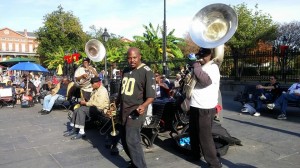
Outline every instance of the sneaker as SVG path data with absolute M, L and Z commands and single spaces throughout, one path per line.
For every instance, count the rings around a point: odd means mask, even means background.
M 279 120 L 286 120 L 287 118 L 285 114 L 281 114 L 276 118 Z
M 267 108 L 272 110 L 273 108 L 274 110 L 275 104 L 273 103 L 269 104 L 267 104 Z
M 255 112 L 255 113 L 252 115 L 257 117 L 261 115 L 260 114 L 259 112 Z
M 261 100 L 266 100 L 265 94 L 264 96 L 263 93 L 260 97 Z

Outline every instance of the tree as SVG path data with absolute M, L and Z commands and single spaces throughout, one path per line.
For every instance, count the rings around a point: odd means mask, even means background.
M 87 35 L 83 32 L 81 23 L 78 18 L 73 15 L 72 12 L 65 12 L 60 4 L 57 10 L 51 13 L 44 16 L 44 26 L 39 28 L 36 33 L 39 44 L 37 49 L 37 53 L 41 56 L 40 57 L 42 63 L 48 63 L 52 61 L 50 60 L 56 59 L 60 59 L 63 63 L 63 59 L 64 53 L 61 51 L 65 51 L 72 50 L 83 51 L 85 42 L 87 41 Z M 54 56 L 61 53 L 61 57 Z
M 195 44 L 192 40 L 189 34 L 190 33 L 186 33 L 184 40 L 185 40 L 185 43 L 184 43 L 178 47 L 181 49 L 181 50 L 184 56 L 186 56 L 191 53 L 196 53 L 198 52 L 200 47 Z
M 271 41 L 276 39 L 277 24 L 274 23 L 271 16 L 262 12 L 262 11 L 258 9 L 258 4 L 255 5 L 255 11 L 249 9 L 245 3 L 243 3 L 233 7 L 236 12 L 238 16 L 238 26 L 237 30 L 234 35 L 226 44 L 231 50 L 234 58 L 234 65 L 236 72 L 236 77 L 240 77 L 243 71 L 243 66 L 238 70 L 238 57 L 243 55 L 249 51 L 253 50 L 257 45 L 259 41 Z
M 97 27 L 93 25 L 91 26 L 90 27 L 90 31 L 88 32 L 87 33 L 90 38 L 92 38 L 96 39 L 100 41 L 104 44 L 106 51 L 106 53 L 108 64 L 109 65 L 115 62 L 118 63 L 125 61 L 125 57 L 129 44 L 126 43 L 121 36 L 112 33 L 108 33 L 110 34 L 110 37 L 108 41 L 106 42 L 104 42 L 102 38 L 102 34 L 104 33 L 104 28 L 97 28 Z M 103 68 L 104 64 L 104 58 L 101 62 L 101 65 Z M 97 67 L 101 68 L 100 67 L 99 64 Z
M 296 50 L 300 51 L 300 22 L 298 21 L 292 21 L 294 22 L 280 24 L 278 30 L 277 38 L 276 40 L 281 42 L 282 43 L 283 37 L 285 37 L 285 41 L 286 40 L 284 45 L 290 46 L 289 47 L 289 49 Z
M 136 46 L 140 48 L 143 55 L 143 59 L 146 61 L 162 61 L 163 53 L 163 39 L 161 38 L 163 33 L 163 28 L 158 25 L 155 29 L 151 23 L 149 23 L 149 26 L 143 25 L 145 29 L 145 33 L 143 33 L 143 36 L 134 36 L 135 42 L 131 44 L 133 45 L 131 46 Z M 166 37 L 167 40 L 166 49 L 168 59 L 181 58 L 183 58 L 183 54 L 178 46 L 183 44 L 184 40 L 180 38 L 178 38 L 173 35 L 175 30 L 174 28 L 173 30 L 168 33 Z M 154 67 L 151 67 L 154 71 L 161 70 L 161 66 L 156 64 Z M 173 63 L 169 64 L 170 67 L 174 67 Z

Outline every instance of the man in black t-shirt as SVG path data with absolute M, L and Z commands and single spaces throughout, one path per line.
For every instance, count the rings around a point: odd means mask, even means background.
M 278 81 L 277 83 L 277 78 L 275 75 L 271 75 L 269 79 L 270 79 L 270 82 L 265 84 L 264 86 L 262 85 L 256 85 L 256 88 L 258 92 L 257 102 L 256 109 L 256 113 L 254 113 L 254 116 L 259 116 L 262 106 L 262 101 L 275 101 L 276 98 L 281 95 L 280 90 L 280 85 Z
M 146 164 L 142 147 L 140 143 L 141 141 L 141 136 L 140 134 L 141 128 L 145 120 L 146 110 L 147 112 L 148 105 L 152 103 L 155 97 L 155 84 L 154 75 L 151 69 L 146 65 L 141 62 L 141 57 L 140 52 L 138 48 L 129 48 L 127 54 L 127 59 L 130 67 L 123 69 L 122 82 L 119 97 L 116 103 L 120 102 L 121 110 L 121 138 L 124 149 L 126 153 L 130 158 L 132 163 L 131 167 L 136 167 L 143 168 L 147 167 Z

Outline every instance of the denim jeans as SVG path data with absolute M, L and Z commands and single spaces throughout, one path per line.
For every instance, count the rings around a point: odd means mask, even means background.
M 261 94 L 260 93 L 257 97 L 256 111 L 259 112 L 261 112 L 262 104 L 263 104 L 263 100 L 260 99 Z M 266 98 L 264 101 L 272 100 L 273 99 L 273 95 L 270 93 L 264 93 L 264 94 Z
M 43 110 L 51 111 L 52 108 L 55 102 L 59 96 L 63 96 L 58 94 L 53 95 L 49 94 L 50 95 L 45 96 L 43 102 Z
M 282 95 L 274 102 L 275 106 L 275 107 L 280 106 L 281 106 L 281 114 L 285 114 L 286 116 L 286 110 L 288 101 L 298 101 L 300 100 L 300 96 L 298 96 L 292 93 L 293 94 L 286 93 L 282 93 Z

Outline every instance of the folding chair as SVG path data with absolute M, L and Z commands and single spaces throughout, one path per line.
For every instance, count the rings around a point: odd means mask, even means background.
M 14 107 L 15 103 L 15 98 L 13 94 L 12 88 L 1 88 L 0 91 L 0 103 L 1 107 L 5 106 L 10 107 Z
M 58 97 L 59 98 L 55 101 L 54 106 L 58 106 L 62 107 L 66 110 L 70 110 L 70 109 L 73 105 L 77 103 L 76 98 L 75 96 L 74 98 L 74 93 L 76 89 L 76 85 L 75 87 L 74 82 L 72 82 L 68 85 L 67 92 L 66 96 L 62 96 Z

